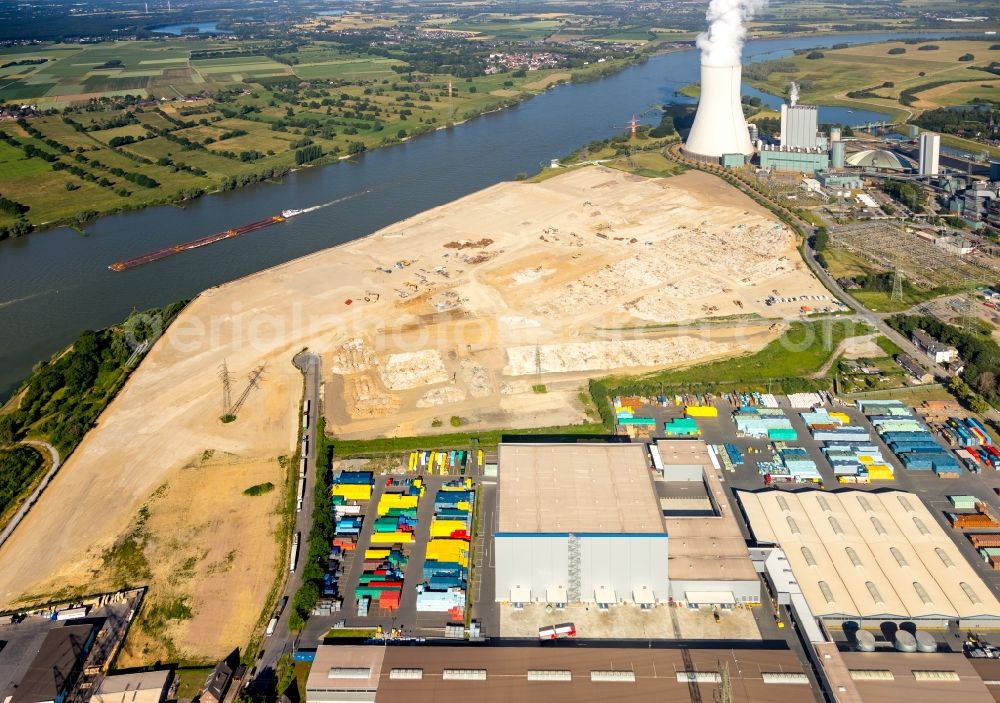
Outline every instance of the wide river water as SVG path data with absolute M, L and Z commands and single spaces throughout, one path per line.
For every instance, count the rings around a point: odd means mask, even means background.
M 523 173 L 534 173 L 553 158 L 563 156 L 587 142 L 620 132 L 633 113 L 658 119 L 649 108 L 677 100 L 673 93 L 699 79 L 699 54 L 694 50 L 664 54 L 601 81 L 560 86 L 515 107 L 333 165 L 295 172 L 276 184 L 265 184 L 201 198 L 181 208 L 166 206 L 104 218 L 87 227 L 85 236 L 64 227 L 0 243 L 0 399 L 7 397 L 34 365 L 70 342 L 83 330 L 105 327 L 123 319 L 130 311 L 151 308 L 194 295 L 205 288 L 372 233 L 386 225 Z M 278 225 L 117 274 L 106 267 L 112 262 L 257 220 L 289 208 L 303 208 L 326 203 L 332 204 Z M 883 41 L 900 37 L 893 34 L 858 34 L 750 42 L 744 49 L 745 63 L 789 55 L 794 49 L 833 44 Z M 820 121 L 859 123 L 883 117 L 878 114 L 825 108 Z M 404 259 L 406 250 L 394 253 Z

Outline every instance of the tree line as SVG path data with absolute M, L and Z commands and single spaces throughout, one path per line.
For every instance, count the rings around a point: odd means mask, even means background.
M 1000 392 L 998 392 L 998 377 L 1000 377 L 1000 347 L 988 332 L 967 332 L 942 322 L 935 317 L 919 315 L 895 315 L 887 320 L 888 324 L 909 338 L 915 330 L 921 329 L 942 343 L 956 348 L 964 364 L 964 369 L 961 375 L 962 380 L 972 389 L 982 395 L 989 404 L 1000 408 Z

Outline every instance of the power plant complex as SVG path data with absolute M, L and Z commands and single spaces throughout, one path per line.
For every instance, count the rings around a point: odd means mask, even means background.
M 852 167 L 877 170 L 902 171 L 913 169 L 921 176 L 938 176 L 939 170 L 940 136 L 935 134 L 921 134 L 919 145 L 919 167 L 883 149 L 870 149 L 848 154 L 839 125 L 830 127 L 828 135 L 821 132 L 817 106 L 798 104 L 799 87 L 792 83 L 788 102 L 782 104 L 780 110 L 780 132 L 764 140 L 756 124 L 747 123 L 741 94 L 742 80 L 741 51 L 746 32 L 745 23 L 752 15 L 756 3 L 731 0 L 714 0 L 708 12 L 709 30 L 698 37 L 697 44 L 701 50 L 700 95 L 696 113 L 682 150 L 689 158 L 730 168 L 747 166 L 753 159 L 762 170 L 796 172 L 811 176 Z

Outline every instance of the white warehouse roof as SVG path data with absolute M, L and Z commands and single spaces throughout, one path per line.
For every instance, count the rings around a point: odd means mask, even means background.
M 756 541 L 779 544 L 810 607 L 816 617 L 961 618 L 993 617 L 1000 619 L 1000 603 L 917 496 L 903 491 L 878 492 L 856 491 L 831 492 L 815 491 L 792 492 L 773 490 L 756 492 L 737 491 Z

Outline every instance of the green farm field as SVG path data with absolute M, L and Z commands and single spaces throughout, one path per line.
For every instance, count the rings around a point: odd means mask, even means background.
M 907 120 L 925 110 L 964 103 L 976 96 L 986 97 L 994 88 L 982 88 L 984 84 L 993 86 L 999 84 L 995 75 L 981 69 L 1000 59 L 1000 51 L 989 48 L 998 44 L 994 41 L 934 40 L 915 44 L 888 42 L 853 46 L 842 49 L 821 49 L 824 58 L 810 59 L 800 55 L 758 65 L 748 72 L 747 78 L 755 87 L 779 95 L 786 94 L 791 80 L 801 84 L 801 101 L 860 108 L 890 113 L 896 119 Z M 903 90 L 917 88 L 912 105 L 905 105 L 900 100 Z M 848 93 L 868 88 L 876 97 L 848 97 Z M 970 61 L 958 61 L 966 53 L 975 57 Z M 902 49 L 904 53 L 888 53 Z M 782 68 L 770 72 L 767 68 Z M 944 88 L 933 84 L 947 84 Z
M 215 191 L 275 178 L 298 166 L 335 161 L 507 107 L 545 90 L 550 82 L 615 70 L 631 63 L 629 58 L 613 59 L 599 66 L 540 70 L 518 76 L 508 73 L 461 78 L 447 74 L 397 72 L 401 59 L 369 55 L 329 42 L 316 42 L 275 49 L 273 44 L 205 39 L 166 39 L 89 45 L 38 45 L 31 50 L 0 50 L 0 62 L 47 59 L 43 62 L 7 67 L 18 71 L 0 74 L 0 101 L 30 102 L 38 110 L 51 110 L 51 114 L 32 114 L 26 122 L 0 122 L 0 194 L 28 208 L 22 217 L 35 228 L 66 224 L 79 227 L 100 215 L 163 203 L 177 203 Z M 17 219 L 0 214 L 0 236 L 8 236 Z M 546 27 L 558 25 L 557 19 L 533 20 L 523 20 Z

